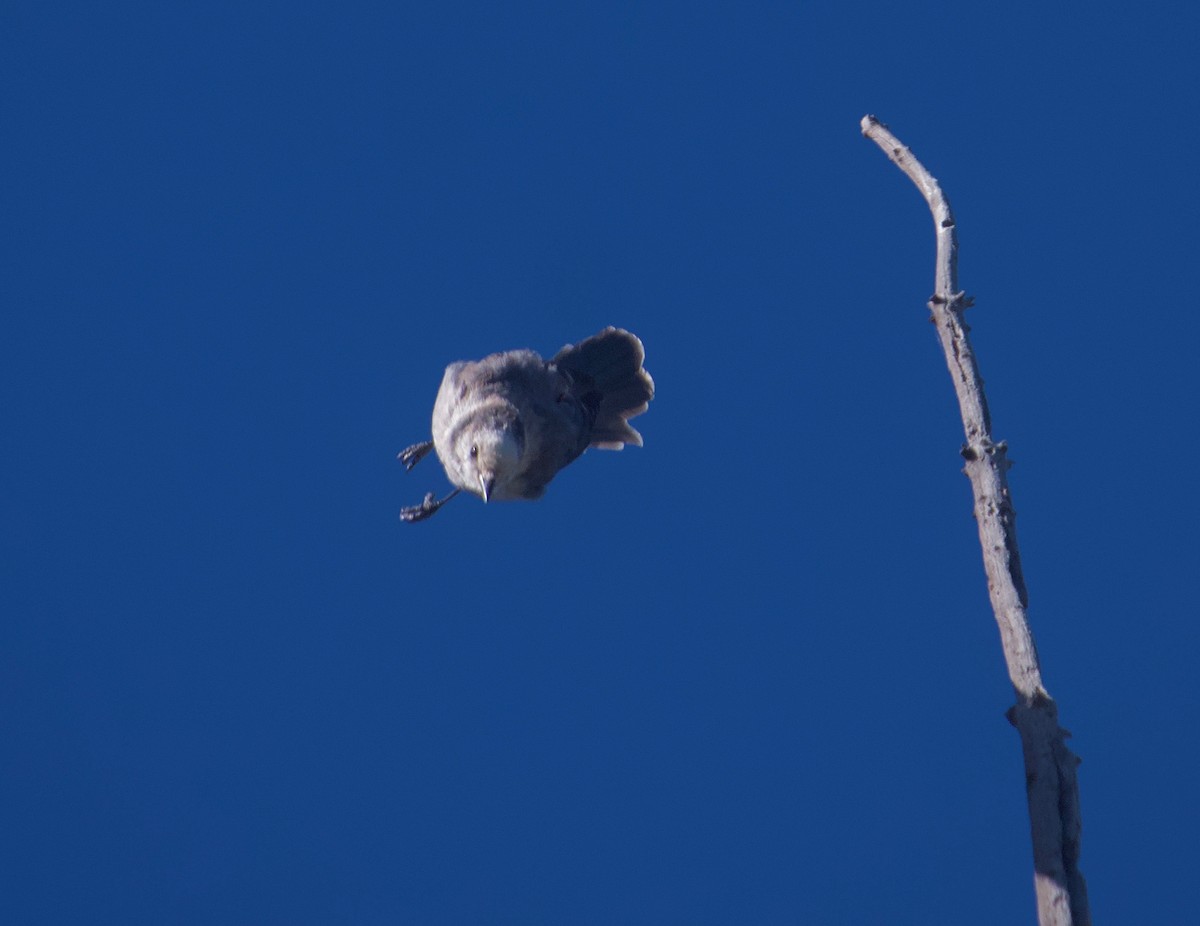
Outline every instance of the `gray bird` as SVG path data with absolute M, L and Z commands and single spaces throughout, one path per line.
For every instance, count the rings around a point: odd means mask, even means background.
M 590 447 L 620 451 L 627 444 L 642 445 L 642 437 L 627 421 L 646 411 L 655 391 L 652 379 L 642 366 L 645 351 L 640 340 L 627 330 L 609 327 L 576 345 L 566 345 L 548 362 L 529 349 L 492 354 L 476 362 L 462 361 L 448 365 L 431 416 L 433 440 L 414 445 L 398 454 L 408 471 L 434 448 L 455 490 L 439 501 L 430 492 L 420 505 L 403 508 L 399 517 L 407 522 L 425 520 L 463 489 L 488 500 L 539 499 L 554 476 Z

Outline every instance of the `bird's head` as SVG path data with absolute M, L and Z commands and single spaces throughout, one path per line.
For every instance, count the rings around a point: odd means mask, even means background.
M 478 426 L 466 429 L 461 437 L 459 456 L 467 489 L 481 496 L 484 500 L 512 498 L 508 486 L 520 473 L 524 436 L 519 420 L 506 421 L 491 419 L 480 422 Z

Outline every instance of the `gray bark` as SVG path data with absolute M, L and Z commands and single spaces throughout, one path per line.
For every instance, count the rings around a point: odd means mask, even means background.
M 1056 704 L 1044 688 L 1034 639 L 1027 618 L 1028 599 L 1020 562 L 1015 527 L 1015 512 L 1007 479 L 1006 443 L 992 441 L 990 417 L 982 383 L 963 316 L 971 301 L 958 287 L 956 226 L 949 203 L 936 180 L 881 122 L 869 114 L 861 122 L 863 134 L 875 142 L 920 189 L 934 217 L 937 247 L 935 289 L 929 304 L 960 406 L 966 441 L 961 451 L 974 494 L 974 506 L 991 601 L 1017 703 L 1006 714 L 1020 736 L 1024 758 L 1034 860 L 1036 894 L 1040 926 L 1091 926 L 1086 887 L 1079 866 L 1081 821 L 1076 770 L 1079 760 L 1064 744 L 1068 733 L 1058 725 Z

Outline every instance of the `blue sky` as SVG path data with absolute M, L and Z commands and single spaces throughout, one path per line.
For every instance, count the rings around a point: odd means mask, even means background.
M 911 183 L 858 133 L 863 113 L 878 113 L 945 184 L 961 226 L 961 275 L 998 438 L 1010 441 L 1019 533 L 1045 679 L 1083 761 L 1084 868 L 1098 922 L 1177 921 L 1196 906 L 1197 628 L 1195 343 L 1197 9 L 1192 5 L 758 4 L 289 4 L 246 1 L 193 4 L 15 4 L 3 12 L 3 396 L 5 440 L 0 917 L 12 923 L 1013 923 L 1033 920 L 1033 891 L 1019 741 L 1002 716 L 1012 701 L 980 564 L 953 392 L 924 305 L 933 285 L 932 222 Z M 400 524 L 397 510 L 447 486 L 434 460 L 406 474 L 394 455 L 423 436 L 445 364 L 519 346 L 550 353 L 611 323 L 639 333 L 659 394 L 639 424 L 645 448 L 585 455 L 534 505 L 457 500 L 427 524 Z

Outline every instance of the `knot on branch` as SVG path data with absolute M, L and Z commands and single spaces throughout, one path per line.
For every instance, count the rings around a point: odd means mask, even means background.
M 998 446 L 986 438 L 973 444 L 964 444 L 960 450 L 960 454 L 967 462 L 974 462 L 996 453 Z
M 960 455 L 969 462 L 977 461 L 989 457 L 998 458 L 1006 471 L 1013 463 L 1006 457 L 1008 446 L 1006 441 L 993 442 L 986 436 L 975 442 L 964 444 L 960 450 Z
M 952 309 L 965 309 L 974 306 L 974 299 L 962 291 L 953 294 L 935 293 L 929 298 L 930 305 L 944 305 Z
M 1057 726 L 1058 716 L 1057 704 L 1041 684 L 1036 684 L 1031 692 L 1025 693 L 1017 692 L 1018 701 L 1004 713 L 1011 725 L 1020 729 L 1023 723 L 1033 723 L 1044 721 L 1053 724 L 1057 737 L 1070 735 Z

